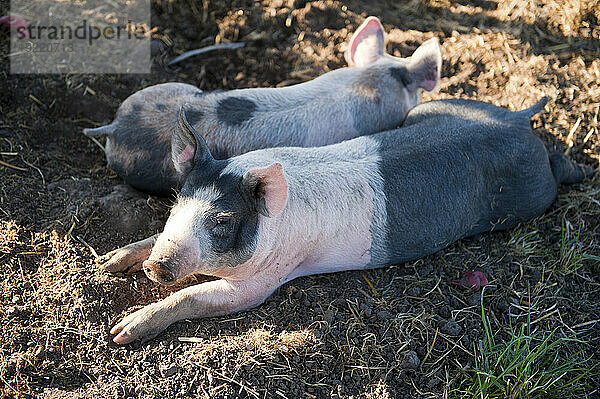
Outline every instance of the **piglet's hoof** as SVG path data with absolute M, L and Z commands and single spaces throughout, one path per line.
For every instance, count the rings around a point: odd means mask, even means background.
M 124 247 L 112 251 L 98 258 L 97 261 L 101 270 L 114 273 L 118 272 L 129 273 L 133 273 L 142 269 L 142 262 L 146 259 L 148 255 L 147 251 L 142 253 L 134 247 Z
M 142 263 L 149 257 L 153 244 L 154 246 L 155 237 L 153 236 L 146 239 L 133 243 L 121 248 L 112 251 L 98 258 L 97 262 L 100 266 L 101 270 L 109 272 L 118 272 L 133 273 L 142 269 Z

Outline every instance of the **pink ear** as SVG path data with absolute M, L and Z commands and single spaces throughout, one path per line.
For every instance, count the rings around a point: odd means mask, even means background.
M 436 88 L 440 78 L 442 59 L 440 46 L 437 38 L 433 38 L 428 40 L 418 47 L 411 57 L 408 68 L 412 77 L 412 86 L 408 89 L 415 90 L 419 87 L 431 92 Z
M 288 186 L 283 171 L 283 166 L 279 163 L 275 163 L 263 168 L 254 168 L 249 170 L 250 174 L 259 179 L 264 195 L 265 204 L 270 217 L 273 217 L 277 215 L 282 211 L 286 204 L 288 196 Z
M 177 161 L 180 163 L 184 163 L 190 160 L 194 157 L 195 153 L 195 149 L 190 145 L 188 143 L 184 149 L 184 150 L 177 155 Z
M 427 91 L 433 91 L 436 86 L 439 80 L 440 76 L 439 77 L 439 72 L 436 65 L 436 67 L 431 68 L 426 75 L 425 79 L 422 83 L 421 87 L 425 89 Z
M 378 18 L 371 16 L 366 19 L 352 36 L 347 50 L 345 56 L 346 60 L 350 66 L 366 66 L 378 60 L 384 53 L 385 40 L 384 37 L 384 30 L 382 25 Z

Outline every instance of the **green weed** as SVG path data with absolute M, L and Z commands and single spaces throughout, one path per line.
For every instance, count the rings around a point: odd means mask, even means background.
M 528 310 L 527 320 L 517 328 L 510 326 L 510 338 L 505 341 L 497 341 L 492 331 L 491 323 L 484 310 L 482 293 L 481 315 L 484 332 L 483 339 L 474 345 L 475 365 L 473 369 L 467 371 L 464 379 L 459 383 L 460 387 L 451 392 L 450 397 L 491 399 L 496 398 L 522 399 L 545 398 L 563 398 L 584 397 L 592 391 L 587 382 L 592 376 L 597 375 L 596 365 L 590 365 L 590 358 L 581 350 L 573 352 L 577 348 L 586 347 L 587 343 L 575 337 L 558 337 L 559 333 L 556 329 L 551 331 L 532 330 L 531 309 Z

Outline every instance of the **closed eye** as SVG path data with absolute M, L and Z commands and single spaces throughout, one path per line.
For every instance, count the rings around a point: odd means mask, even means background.
M 229 223 L 221 223 L 216 225 L 214 229 L 212 230 L 212 234 L 217 237 L 227 237 L 231 232 L 231 224 Z
M 216 227 L 218 223 L 218 219 L 216 217 L 210 216 L 205 218 L 203 225 L 207 230 L 212 230 Z
M 204 227 L 209 230 L 214 235 L 218 237 L 225 237 L 231 233 L 233 225 L 233 221 L 231 215 L 227 214 L 215 214 L 207 217 L 204 224 Z

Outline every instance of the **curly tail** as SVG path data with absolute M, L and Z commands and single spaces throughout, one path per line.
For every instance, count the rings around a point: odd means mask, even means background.
M 519 111 L 516 112 L 517 114 L 525 116 L 529 119 L 542 110 L 547 103 L 549 98 L 547 97 L 549 96 L 543 96 L 537 103 L 530 107 L 526 109 Z

